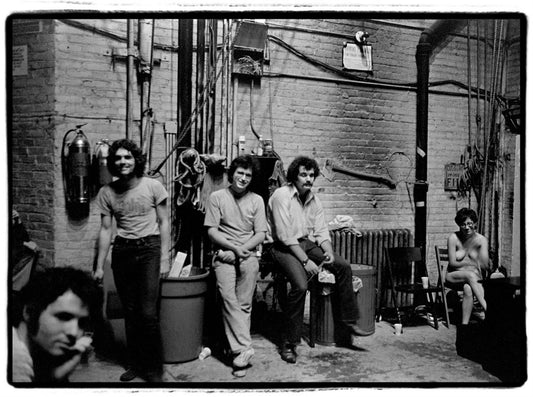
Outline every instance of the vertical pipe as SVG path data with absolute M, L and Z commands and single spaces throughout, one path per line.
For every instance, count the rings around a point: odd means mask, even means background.
M 193 19 L 182 19 L 179 21 L 178 36 L 178 41 L 179 45 L 177 78 L 178 80 L 178 108 L 177 110 L 178 132 L 181 133 L 183 128 L 186 126 L 191 115 L 192 91 L 192 45 Z M 181 140 L 181 146 L 192 146 L 191 130 L 189 130 Z
M 147 155 L 147 166 L 149 166 L 151 158 L 151 123 L 152 121 L 150 105 L 151 77 L 153 60 L 154 20 L 146 19 L 140 19 L 138 23 L 139 27 L 138 32 L 139 52 L 138 75 L 141 79 L 141 101 L 140 105 L 141 125 L 141 132 L 140 143 L 143 153 Z
M 432 50 L 431 44 L 427 43 L 418 43 L 416 54 L 417 74 L 417 103 L 416 126 L 416 168 L 415 172 L 416 176 L 413 193 L 415 205 L 415 246 L 420 248 L 425 259 L 426 247 L 427 213 L 426 203 L 428 187 L 427 182 L 427 141 L 428 119 L 428 95 L 429 73 L 429 60 Z
M 133 20 L 129 19 L 127 21 L 127 77 L 126 82 L 127 86 L 126 105 L 126 139 L 133 139 L 134 126 L 133 121 L 133 105 L 134 91 L 133 87 L 134 81 L 134 60 L 135 56 L 134 41 L 134 29 Z
M 227 126 L 227 121 L 224 116 L 225 116 L 227 103 L 225 101 L 227 87 L 227 83 L 225 70 L 228 55 L 226 45 L 226 30 L 227 28 L 226 19 L 222 19 L 222 44 L 221 48 L 222 54 L 222 62 L 221 67 L 223 72 L 222 75 L 221 84 L 220 107 L 219 130 L 219 141 L 220 147 L 222 144 L 222 137 L 225 123 Z
M 208 111 L 208 121 L 207 132 L 208 136 L 206 141 L 207 147 L 206 153 L 213 153 L 214 147 L 214 136 L 216 104 L 216 87 L 215 78 L 216 74 L 217 46 L 217 31 L 218 27 L 216 18 L 211 20 L 212 27 L 211 32 L 212 36 L 212 40 L 210 44 L 210 57 L 209 62 L 211 63 L 211 67 L 213 79 L 214 84 L 213 84 L 209 93 L 210 101 Z
M 231 50 L 232 36 L 232 20 L 228 18 L 227 22 L 228 28 L 227 35 L 228 35 L 226 44 L 228 49 L 228 55 L 225 72 L 225 76 L 227 88 L 226 97 L 225 99 L 227 104 L 226 109 L 226 116 L 225 114 L 226 122 L 225 131 L 226 147 L 228 147 L 228 141 L 231 145 L 231 141 L 229 138 L 229 131 L 230 133 L 232 123 L 230 117 L 230 102 L 232 86 L 231 83 L 232 67 L 232 63 L 233 55 Z M 226 156 L 230 155 L 229 154 L 229 150 L 226 150 Z
M 197 31 L 196 72 L 196 103 L 199 104 L 203 102 L 205 84 L 204 80 L 205 62 L 205 29 L 206 23 L 205 19 L 197 19 Z M 196 149 L 201 153 L 203 149 L 204 123 L 204 112 L 202 111 L 197 112 L 196 131 Z

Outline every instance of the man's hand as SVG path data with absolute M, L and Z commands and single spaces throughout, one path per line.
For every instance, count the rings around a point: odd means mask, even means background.
M 170 272 L 171 265 L 171 261 L 170 258 L 163 258 L 161 259 L 160 270 L 160 278 L 167 278 Z
M 314 276 L 318 274 L 320 270 L 320 267 L 310 259 L 309 258 L 306 265 L 304 268 L 307 274 L 309 279 Z
M 234 252 L 230 250 L 220 250 L 217 255 L 217 258 L 221 261 L 225 263 L 234 263 L 236 259 L 236 256 Z
M 334 263 L 334 256 L 333 252 L 325 252 L 324 255 L 324 259 L 322 263 L 324 265 L 330 265 Z
M 248 258 L 251 254 L 252 253 L 248 250 L 241 247 L 237 247 L 235 251 L 236 251 L 235 253 L 240 259 L 244 259 Z
M 103 281 L 104 273 L 103 269 L 96 269 L 93 273 L 93 279 L 100 283 Z
M 92 338 L 89 336 L 82 336 L 70 349 L 70 354 L 66 360 L 62 364 L 57 367 L 53 369 L 52 374 L 54 378 L 59 381 L 67 379 L 68 377 L 74 370 L 79 363 L 81 359 L 83 353 L 90 351 L 92 342 Z

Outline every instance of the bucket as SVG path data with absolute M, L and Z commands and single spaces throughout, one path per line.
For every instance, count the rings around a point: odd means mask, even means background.
M 356 297 L 359 314 L 359 318 L 357 322 L 358 327 L 365 331 L 371 332 L 375 332 L 376 293 L 376 279 L 377 271 L 375 267 L 361 264 L 351 264 L 352 272 L 353 276 L 359 277 L 362 281 L 363 287 L 356 293 Z
M 162 342 L 163 358 L 164 363 L 175 363 L 196 360 L 202 349 L 203 325 L 206 293 L 208 289 L 208 270 L 193 267 L 189 277 L 161 279 L 160 325 Z

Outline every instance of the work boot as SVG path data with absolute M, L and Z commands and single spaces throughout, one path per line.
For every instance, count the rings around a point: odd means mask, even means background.
M 283 345 L 280 351 L 280 355 L 282 359 L 288 363 L 292 363 L 290 364 L 296 363 L 296 354 L 294 345 L 290 344 L 283 344 Z

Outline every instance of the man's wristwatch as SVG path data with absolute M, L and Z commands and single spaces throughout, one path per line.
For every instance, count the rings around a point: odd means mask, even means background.
M 304 268 L 306 267 L 309 261 L 309 258 L 307 258 L 301 262 Z

